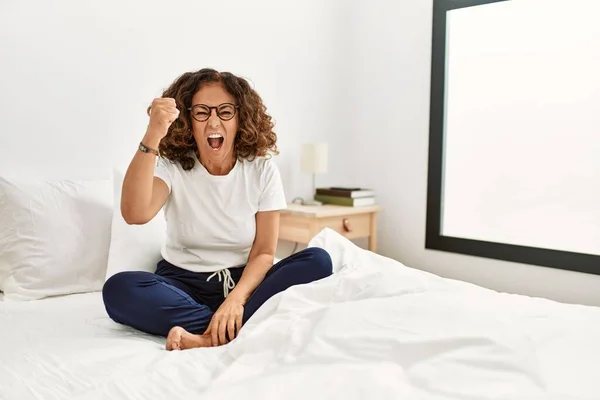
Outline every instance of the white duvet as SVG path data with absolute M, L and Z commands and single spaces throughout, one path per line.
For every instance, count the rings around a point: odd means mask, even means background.
M 240 336 L 226 347 L 169 352 L 164 350 L 165 339 L 142 334 L 111 322 L 104 310 L 99 292 L 20 303 L 0 302 L 0 399 L 262 399 L 439 399 L 484 400 L 493 399 L 538 400 L 600 399 L 600 308 L 560 304 L 546 300 L 498 293 L 469 284 L 448 280 L 404 266 L 397 262 L 363 250 L 332 231 L 323 231 L 311 244 L 326 248 L 333 256 L 336 272 L 332 277 L 311 284 L 294 287 L 268 301 L 243 328 Z

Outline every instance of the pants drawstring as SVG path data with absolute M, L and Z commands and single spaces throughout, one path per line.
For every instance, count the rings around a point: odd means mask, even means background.
M 235 282 L 232 278 L 229 269 L 224 269 L 215 272 L 212 274 L 207 278 L 207 282 L 211 280 L 210 279 L 216 275 L 219 279 L 219 282 L 223 281 L 223 285 L 224 297 L 228 295 L 230 290 L 232 290 L 235 286 Z

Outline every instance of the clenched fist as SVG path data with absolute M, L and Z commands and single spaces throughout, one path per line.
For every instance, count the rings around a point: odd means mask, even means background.
M 177 109 L 175 99 L 171 98 L 157 98 L 154 99 L 148 112 L 150 116 L 148 128 L 149 133 L 152 133 L 157 139 L 161 139 L 166 135 L 171 124 L 179 117 L 180 111 Z

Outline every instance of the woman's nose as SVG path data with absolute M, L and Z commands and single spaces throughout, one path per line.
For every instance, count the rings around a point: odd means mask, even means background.
M 208 121 L 209 127 L 214 128 L 218 127 L 221 123 L 221 121 L 217 114 L 216 110 L 211 110 L 211 113 Z

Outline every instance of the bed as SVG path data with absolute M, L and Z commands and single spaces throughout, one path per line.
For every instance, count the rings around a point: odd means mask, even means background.
M 446 279 L 408 267 L 396 261 L 361 249 L 334 231 L 325 228 L 309 245 L 325 248 L 333 256 L 335 275 L 318 282 L 294 287 L 270 299 L 245 325 L 238 338 L 225 347 L 166 352 L 164 339 L 140 333 L 111 321 L 104 311 L 100 291 L 21 302 L 0 302 L 0 398 L 9 400 L 44 399 L 142 399 L 185 398 L 212 399 L 444 399 L 477 400 L 500 399 L 530 400 L 537 399 L 567 400 L 600 399 L 599 363 L 600 357 L 600 308 L 563 304 L 543 299 L 499 293 L 470 284 Z

